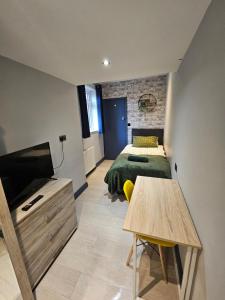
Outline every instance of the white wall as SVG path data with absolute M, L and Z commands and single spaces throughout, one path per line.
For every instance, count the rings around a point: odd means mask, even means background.
M 92 146 L 94 146 L 95 150 L 95 163 L 97 164 L 104 156 L 104 145 L 103 134 L 99 134 L 98 132 L 93 132 L 89 138 L 83 139 L 83 149 L 85 150 Z
M 193 293 L 193 300 L 220 300 L 225 299 L 225 263 L 224 259 L 225 247 L 225 122 L 225 25 L 225 0 L 214 0 L 208 10 L 204 19 L 197 32 L 178 72 L 170 76 L 168 91 L 168 96 L 165 137 L 166 148 L 171 160 L 173 176 L 178 178 L 203 246 L 203 250 L 200 256 Z M 174 172 L 174 162 L 178 164 L 178 174 Z
M 64 144 L 65 154 L 65 160 L 61 168 L 57 172 L 57 176 L 72 178 L 73 180 L 74 192 L 86 182 L 84 172 L 83 151 L 79 110 L 76 87 L 63 81 L 31 68 L 2 57 L 0 57 L 0 155 L 10 152 L 41 143 L 49 141 L 50 143 L 54 166 L 58 165 L 61 159 L 61 146 L 58 139 L 59 135 L 63 134 L 67 134 L 67 140 Z

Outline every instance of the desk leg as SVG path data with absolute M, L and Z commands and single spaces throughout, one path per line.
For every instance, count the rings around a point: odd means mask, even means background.
M 137 264 L 137 237 L 135 233 L 133 235 L 133 300 L 136 300 L 136 280 Z
M 193 248 L 191 262 L 190 266 L 189 275 L 186 291 L 185 298 L 185 300 L 189 300 L 190 298 L 191 291 L 193 280 L 194 274 L 196 263 L 198 250 L 195 248 Z
M 190 265 L 191 263 L 192 251 L 192 247 L 188 247 L 187 250 L 184 266 L 183 275 L 181 286 L 180 295 L 180 300 L 184 300 L 185 299 L 185 295 L 188 281 Z
M 186 255 L 184 268 L 182 281 L 180 293 L 180 300 L 189 300 L 190 298 L 191 291 L 193 280 L 196 263 L 197 256 L 198 250 L 195 248 L 189 247 L 188 246 Z

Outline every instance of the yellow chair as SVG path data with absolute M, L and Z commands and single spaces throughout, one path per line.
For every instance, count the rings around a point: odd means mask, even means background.
M 163 247 L 173 247 L 176 245 L 173 243 L 168 242 L 140 235 L 138 235 L 137 238 L 138 239 L 141 241 L 143 240 L 151 244 L 158 245 L 160 259 L 162 267 L 163 274 L 165 282 L 167 282 L 167 275 L 165 258 L 164 254 Z M 123 190 L 127 201 L 130 202 L 134 186 L 133 182 L 129 180 L 126 180 L 125 184 L 124 182 Z M 128 266 L 133 253 L 133 246 L 132 246 L 129 253 L 126 264 Z
M 123 186 L 123 190 L 127 201 L 130 202 L 132 194 L 134 187 L 134 185 L 132 181 L 130 180 L 126 180 Z

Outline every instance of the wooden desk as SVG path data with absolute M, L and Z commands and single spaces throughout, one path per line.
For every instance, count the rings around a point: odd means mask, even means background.
M 133 249 L 134 257 L 134 284 L 133 299 L 136 299 L 136 266 L 137 262 L 136 251 L 136 245 L 137 235 L 144 235 L 164 241 L 169 241 L 181 245 L 187 246 L 187 250 L 182 281 L 180 289 L 180 300 L 188 300 L 190 296 L 197 255 L 198 251 L 201 249 L 201 245 L 181 190 L 176 180 L 138 176 L 135 185 L 131 200 L 125 220 L 123 229 L 132 232 L 134 235 Z

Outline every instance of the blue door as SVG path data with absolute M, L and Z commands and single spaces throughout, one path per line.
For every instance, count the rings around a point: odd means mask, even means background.
M 113 99 L 103 99 L 103 109 L 104 131 L 104 141 L 105 159 L 115 159 L 127 144 L 127 98 L 117 98 Z

